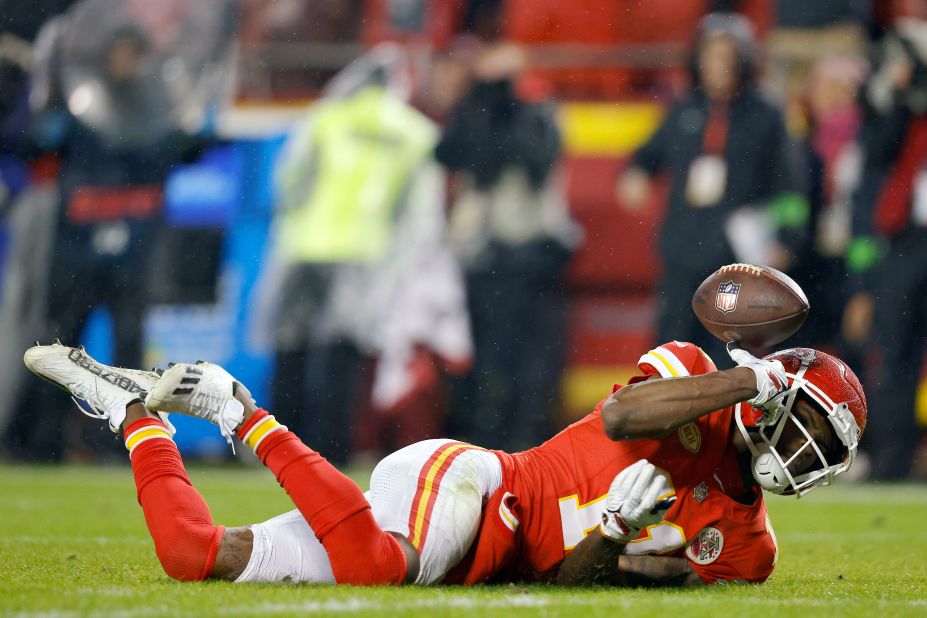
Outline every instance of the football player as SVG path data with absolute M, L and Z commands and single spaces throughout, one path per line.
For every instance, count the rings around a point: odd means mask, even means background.
M 758 359 L 739 349 L 730 350 L 739 367 L 721 371 L 697 346 L 673 341 L 651 350 L 639 360 L 640 374 L 597 406 L 594 411 L 539 447 L 513 455 L 449 440 L 428 440 L 397 451 L 375 466 L 367 495 L 251 400 L 249 392 L 217 364 L 176 365 L 162 374 L 101 366 L 82 350 L 57 344 L 30 348 L 24 358 L 31 371 L 69 391 L 85 413 L 108 420 L 113 431 L 123 431 L 143 512 L 165 573 L 179 580 L 225 579 L 243 582 L 297 581 L 358 584 L 465 583 L 508 581 L 553 581 L 566 584 L 681 585 L 734 581 L 763 582 L 773 570 L 777 557 L 776 543 L 761 491 L 802 496 L 850 468 L 866 421 L 865 396 L 852 370 L 836 358 L 810 349 L 792 349 Z M 257 525 L 229 529 L 214 524 L 204 501 L 188 480 L 164 412 L 189 414 L 212 420 L 231 443 L 234 436 L 252 448 L 294 501 L 296 510 Z

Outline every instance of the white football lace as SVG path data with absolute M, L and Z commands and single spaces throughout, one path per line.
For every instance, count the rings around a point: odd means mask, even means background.
M 213 417 L 222 437 L 225 439 L 231 448 L 234 456 L 236 452 L 233 438 L 234 434 L 226 421 L 226 410 L 229 404 L 239 403 L 233 398 L 229 398 L 223 395 L 207 393 L 198 393 L 191 398 L 191 410 L 208 418 Z M 194 399 L 199 400 L 194 403 Z

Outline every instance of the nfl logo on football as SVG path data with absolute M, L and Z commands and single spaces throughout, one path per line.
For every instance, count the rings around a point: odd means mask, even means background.
M 741 284 L 736 284 L 732 281 L 728 281 L 720 284 L 716 297 L 716 308 L 723 313 L 728 313 L 732 311 L 736 308 L 737 300 L 741 286 Z

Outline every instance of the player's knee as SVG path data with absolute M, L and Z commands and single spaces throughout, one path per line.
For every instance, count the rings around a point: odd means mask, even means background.
M 330 562 L 335 580 L 338 584 L 361 585 L 401 585 L 409 582 L 409 571 L 410 563 L 405 549 L 401 542 L 391 534 L 381 532 L 374 538 L 368 538 L 364 544 L 355 551 L 343 551 L 347 548 L 342 546 L 342 551 L 329 551 Z M 414 565 L 415 573 L 412 577 L 413 582 L 418 570 L 417 553 Z
M 156 548 L 157 556 L 166 575 L 175 580 L 182 581 L 196 581 L 205 579 L 203 572 L 204 557 L 196 555 L 180 546 Z
M 163 556 L 159 553 L 159 559 L 165 573 L 171 578 L 178 581 L 199 581 L 205 579 L 201 574 L 194 569 L 191 569 L 189 563 L 182 560 L 176 560 L 173 555 Z
M 167 534 L 160 534 L 155 540 L 155 548 L 157 556 L 166 575 L 178 581 L 196 581 L 203 580 L 210 576 L 211 566 L 214 562 L 218 545 L 217 541 L 218 529 L 213 525 L 178 526 Z

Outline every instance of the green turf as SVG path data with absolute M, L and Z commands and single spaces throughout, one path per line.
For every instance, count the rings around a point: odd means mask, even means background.
M 486 614 L 601 617 L 680 616 L 927 616 L 927 486 L 847 486 L 820 490 L 802 501 L 780 498 L 770 500 L 771 515 L 780 543 L 780 564 L 771 579 L 763 586 L 724 586 L 676 591 L 556 589 L 542 586 L 511 586 L 464 588 L 359 589 L 346 587 L 237 585 L 217 582 L 186 584 L 170 581 L 159 568 L 136 499 L 129 469 L 0 467 L 0 615 L 27 617 L 110 616 L 126 618 L 153 616 L 274 616 L 315 614 L 341 615 L 482 616 Z M 196 468 L 190 476 L 211 505 L 215 520 L 232 525 L 260 521 L 292 507 L 270 475 L 262 470 Z

